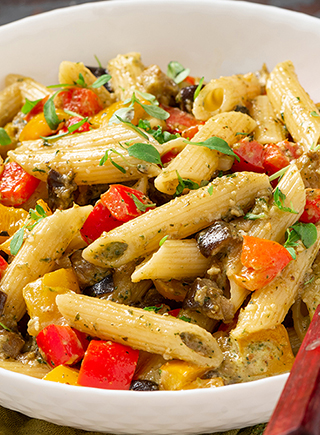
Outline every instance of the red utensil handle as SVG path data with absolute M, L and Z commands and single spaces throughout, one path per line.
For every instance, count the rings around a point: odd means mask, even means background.
M 320 435 L 320 304 L 314 315 L 305 337 L 298 353 L 286 384 L 268 425 L 263 435 Z

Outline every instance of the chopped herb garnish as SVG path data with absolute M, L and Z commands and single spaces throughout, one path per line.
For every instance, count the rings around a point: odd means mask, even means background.
M 10 137 L 4 128 L 0 127 L 0 144 L 1 146 L 5 146 L 11 144 L 11 142 L 12 142 Z
M 144 109 L 147 114 L 155 118 L 162 120 L 169 118 L 170 114 L 163 109 L 158 106 L 158 101 L 157 104 L 153 103 L 149 105 L 141 103 L 139 99 L 136 98 L 135 93 L 133 93 L 131 100 L 131 105 L 133 106 L 134 102 L 138 104 Z
M 281 169 L 275 173 L 270 176 L 269 179 L 270 182 L 278 178 L 280 178 L 285 174 L 288 169 L 290 165 L 287 166 Z
M 58 92 L 56 92 L 48 99 L 44 105 L 43 111 L 45 119 L 47 123 L 51 130 L 56 130 L 61 122 L 63 121 L 59 119 L 57 115 L 56 110 L 54 103 L 54 99 Z
M 10 332 L 11 332 L 13 331 L 2 323 L 0 321 L 0 326 L 4 329 Z
M 179 182 L 175 192 L 174 196 L 177 196 L 183 193 L 184 189 L 197 190 L 200 186 L 199 184 L 189 179 L 183 179 L 179 174 L 177 170 L 176 171 L 177 177 Z
M 149 203 L 151 204 L 146 203 L 146 204 L 140 201 L 136 196 L 137 195 L 131 194 L 132 198 L 136 206 L 139 211 L 144 212 L 149 208 L 153 208 L 157 206 L 156 205 L 155 203 Z
M 157 307 L 158 306 L 154 306 L 144 307 L 143 309 L 147 311 L 155 311 L 153 312 L 158 313 L 163 307 L 163 303 L 161 306 Z
M 309 114 L 311 114 L 311 116 L 315 117 L 319 117 L 320 115 L 317 111 L 313 111 Z
M 121 122 L 135 130 L 138 134 L 142 136 L 144 139 L 149 140 L 148 136 L 139 128 L 130 122 L 127 121 L 123 119 L 119 116 L 117 114 L 116 118 Z
M 286 197 L 286 195 L 277 187 L 274 192 L 274 202 L 277 207 L 281 210 L 287 212 L 298 214 L 298 212 L 293 209 L 294 208 L 286 207 L 284 204 Z
M 265 219 L 267 218 L 267 215 L 264 213 L 255 214 L 253 213 L 247 213 L 243 218 L 248 220 Z
M 167 76 L 173 80 L 174 80 L 174 82 L 178 84 L 185 80 L 186 78 L 190 73 L 190 69 L 188 68 L 184 68 L 179 62 L 175 61 L 171 61 L 168 65 L 167 70 Z
M 203 83 L 204 79 L 204 78 L 203 76 L 200 80 L 198 85 L 194 93 L 194 95 L 193 99 L 195 100 L 198 96 L 202 88 Z
M 297 222 L 292 226 L 287 229 L 286 234 L 286 241 L 284 246 L 290 253 L 294 260 L 296 256 L 294 248 L 298 246 L 299 239 L 307 249 L 316 242 L 317 238 L 317 230 L 316 226 L 312 223 L 307 223 Z
M 43 99 L 39 99 L 32 101 L 30 101 L 27 97 L 25 100 L 25 103 L 21 109 L 21 112 L 25 114 L 27 114 Z
M 122 172 L 122 173 L 126 173 L 126 169 L 124 168 L 113 160 L 110 156 L 111 153 L 117 154 L 125 160 L 124 156 L 116 150 L 112 148 L 111 148 L 107 150 L 106 150 L 104 155 L 100 161 L 99 164 L 99 166 L 103 166 L 107 161 L 109 159 L 112 165 Z
M 186 316 L 182 315 L 181 317 L 178 317 L 179 319 L 189 323 L 191 323 L 191 318 L 190 318 Z
M 98 55 L 94 55 L 94 57 L 96 60 L 99 67 L 102 68 L 102 65 L 98 57 L 96 56 Z
M 213 185 L 209 186 L 208 191 L 209 195 L 211 196 L 213 193 L 213 186 L 211 186 Z
M 178 134 L 172 134 L 167 131 L 162 131 L 162 127 L 158 126 L 157 130 L 152 129 L 149 121 L 147 120 L 140 119 L 139 122 L 138 127 L 143 129 L 144 130 L 161 144 L 177 138 L 181 136 Z
M 168 235 L 165 236 L 161 239 L 159 243 L 159 247 L 161 247 L 168 238 Z
M 24 236 L 25 230 L 26 229 L 30 231 L 42 220 L 46 217 L 47 217 L 47 215 L 44 209 L 38 204 L 37 204 L 35 208 L 35 210 L 31 209 L 29 211 L 29 216 L 33 221 L 26 224 L 17 231 L 12 238 L 10 245 L 10 251 L 12 255 L 17 255 L 23 243 Z
M 105 85 L 111 78 L 111 75 L 107 74 L 103 74 L 91 85 L 88 87 L 95 89 Z
M 162 165 L 161 158 L 159 151 L 152 145 L 147 143 L 135 143 L 130 146 L 129 145 L 128 152 L 129 156 L 134 157 L 147 162 Z
M 229 155 L 235 157 L 240 162 L 240 158 L 235 154 L 226 141 L 218 137 L 214 136 L 202 142 L 193 142 L 186 139 L 184 141 L 188 143 L 193 145 L 204 146 L 210 149 L 218 151 L 224 154 Z
M 86 122 L 88 121 L 88 117 L 82 119 L 76 123 L 68 127 L 67 128 L 68 131 L 64 133 L 59 134 L 46 137 L 40 136 L 41 138 L 46 140 L 47 141 L 57 139 L 73 133 L 74 132 L 79 128 Z M 49 145 L 50 147 L 50 144 L 46 145 L 48 146 Z

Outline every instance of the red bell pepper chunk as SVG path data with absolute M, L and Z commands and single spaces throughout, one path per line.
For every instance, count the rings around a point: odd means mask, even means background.
M 238 284 L 252 291 L 262 288 L 274 279 L 292 259 L 292 257 L 286 248 L 274 241 L 250 236 L 243 236 L 243 245 L 241 255 L 241 260 L 243 267 L 239 275 L 235 275 L 235 278 Z
M 136 367 L 139 355 L 139 351 L 125 345 L 108 341 L 91 340 L 82 362 L 79 374 L 78 381 L 79 385 L 106 389 L 123 390 L 128 390 L 130 386 Z
M 232 171 L 235 172 L 248 171 L 260 173 L 264 173 L 265 169 L 263 165 L 264 159 L 264 149 L 263 145 L 256 141 L 250 141 L 243 139 L 236 145 L 233 148 L 234 153 L 239 157 L 240 161 L 238 161 L 235 159 L 232 167 Z
M 29 111 L 25 117 L 24 116 L 25 121 L 29 122 L 34 116 L 44 111 L 43 110 L 43 109 L 46 102 L 49 98 L 49 95 L 48 95 L 42 99 Z
M 194 126 L 198 126 L 203 124 L 203 122 L 196 119 L 194 116 L 175 107 L 163 106 L 163 109 L 167 111 L 170 116 L 166 119 L 167 130 L 171 133 L 182 133 L 182 131 Z
M 181 308 L 176 308 L 178 309 L 175 309 L 168 311 L 168 314 L 174 317 L 178 317 L 179 314 L 181 310 Z
M 281 149 L 277 144 L 272 143 L 265 146 L 264 159 L 263 165 L 264 165 L 267 175 L 271 175 L 290 164 L 290 160 Z
M 304 223 L 313 223 L 315 224 L 320 221 L 320 189 L 306 189 L 306 203 L 304 211 L 300 217 L 300 221 Z
M 10 206 L 18 206 L 22 204 L 29 199 L 35 190 L 38 185 L 40 180 L 27 173 L 22 167 L 15 162 L 10 162 L 5 164 L 3 172 L 1 176 L 0 183 L 0 201 L 3 205 Z
M 44 355 L 49 365 L 53 367 L 63 364 L 70 365 L 74 364 L 82 359 L 84 355 L 84 349 L 75 331 L 69 325 L 59 325 L 51 324 L 46 327 L 38 334 L 36 339 L 39 348 Z
M 59 133 L 67 133 L 69 132 L 68 127 L 70 127 L 80 122 L 84 118 L 74 116 L 74 117 L 69 118 L 65 123 L 63 128 L 59 130 Z M 82 124 L 74 131 L 69 134 L 72 134 L 85 132 L 90 130 L 90 123 L 86 121 Z
M 8 265 L 7 261 L 0 255 L 0 279 L 3 276 L 4 272 L 6 269 Z
M 74 112 L 75 112 L 84 117 L 93 116 L 103 109 L 102 103 L 99 98 L 91 89 L 85 88 L 78 88 L 74 87 L 60 92 L 57 97 L 57 106 L 60 108 Z
M 155 207 L 146 196 L 140 191 L 123 185 L 118 184 L 114 184 L 110 186 L 108 191 L 101 195 L 101 201 L 109 210 L 112 216 L 116 219 L 122 222 L 126 222 L 146 212 L 149 208 Z M 137 201 L 142 204 L 139 208 L 136 203 Z
M 82 238 L 89 244 L 101 236 L 104 231 L 107 232 L 121 225 L 124 223 L 120 221 L 112 216 L 109 209 L 99 200 L 89 215 L 80 231 Z

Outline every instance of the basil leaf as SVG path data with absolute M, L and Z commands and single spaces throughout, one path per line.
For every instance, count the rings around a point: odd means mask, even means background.
M 144 139 L 149 140 L 149 137 L 142 131 L 136 126 L 130 122 L 126 121 L 120 117 L 121 116 L 116 115 L 116 118 L 133 129 L 140 135 L 144 138 Z
M 313 111 L 309 114 L 314 117 L 319 117 L 320 115 L 317 111 Z
M 159 152 L 153 145 L 145 143 L 135 143 L 128 148 L 128 154 L 132 157 L 134 157 L 147 162 L 162 165 L 160 153 Z
M 134 109 L 131 107 L 123 107 L 114 112 L 110 119 L 107 125 L 118 124 L 121 122 L 126 123 L 126 122 L 131 123 L 129 122 L 133 119 L 134 113 Z
M 75 132 L 77 129 L 81 127 L 84 123 L 88 121 L 88 117 L 84 118 L 76 123 L 68 127 L 68 132 L 71 133 Z
M 184 189 L 196 190 L 200 187 L 199 184 L 196 183 L 189 179 L 183 179 L 180 175 L 176 169 L 177 179 L 178 177 L 178 183 L 174 196 L 177 196 L 183 193 Z
M 175 61 L 171 61 L 168 65 L 167 70 L 167 76 L 173 80 L 178 84 L 182 82 L 190 73 L 190 69 L 187 68 L 187 69 L 182 66 L 179 62 Z
M 25 227 L 22 227 L 15 233 L 10 243 L 10 249 L 11 255 L 17 255 L 23 243 Z
M 95 89 L 100 87 L 107 83 L 111 78 L 111 75 L 107 74 L 104 74 L 100 76 L 94 83 L 90 85 L 90 88 L 94 88 Z
M 157 105 L 158 107 L 159 103 L 155 96 L 152 94 L 135 90 L 135 93 L 139 95 L 144 99 L 150 102 L 151 104 L 156 105 Z
M 26 98 L 26 99 L 25 103 L 21 109 L 21 112 L 25 114 L 27 114 L 43 99 L 39 99 L 32 101 L 31 101 Z
M 240 161 L 240 158 L 235 154 L 226 141 L 218 137 L 214 136 L 202 142 L 193 142 L 186 139 L 185 142 L 195 145 L 202 146 L 204 146 L 210 149 L 218 151 L 224 154 L 229 155 L 236 158 L 236 160 Z
M 56 111 L 54 103 L 54 98 L 57 94 L 57 92 L 51 96 L 46 102 L 44 105 L 44 109 L 43 110 L 45 119 L 47 123 L 51 130 L 56 130 L 61 122 L 63 121 L 58 118 Z
M 11 144 L 11 142 L 12 142 L 10 137 L 4 128 L 0 127 L 0 144 L 1 146 L 5 146 Z
M 204 82 L 204 78 L 203 76 L 200 80 L 198 85 L 194 93 L 194 95 L 193 99 L 195 100 L 198 96 L 202 88 L 203 80 Z
M 291 227 L 292 229 L 298 236 L 301 240 L 305 247 L 308 248 L 314 244 L 316 242 L 317 238 L 317 230 L 316 226 L 312 223 L 307 223 L 297 222 Z
M 87 86 L 87 85 L 83 76 L 80 72 L 79 75 L 79 79 L 75 82 L 78 86 L 86 88 Z

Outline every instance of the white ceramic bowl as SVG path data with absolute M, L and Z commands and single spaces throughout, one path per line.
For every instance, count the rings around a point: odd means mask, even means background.
M 289 59 L 293 61 L 302 84 L 316 101 L 320 101 L 319 61 L 320 57 L 320 20 L 293 12 L 239 1 L 191 0 L 169 0 L 146 2 L 138 1 L 102 2 L 76 6 L 47 13 L 2 26 L 0 30 L 0 56 L 1 62 L 0 87 L 7 73 L 19 73 L 30 76 L 46 84 L 57 84 L 58 65 L 63 60 L 82 61 L 86 64 L 95 64 L 94 55 L 104 64 L 115 55 L 132 51 L 140 51 L 145 64 L 158 63 L 164 70 L 169 61 L 176 60 L 191 68 L 191 74 L 209 79 L 215 76 L 258 70 L 265 61 L 270 70 L 276 63 Z M 287 375 L 215 389 L 169 392 L 154 392 L 114 391 L 74 387 L 42 381 L 0 369 L 0 404 L 28 415 L 60 424 L 84 429 L 116 433 L 165 434 L 175 434 L 204 433 L 243 427 L 268 420 L 284 385 Z

